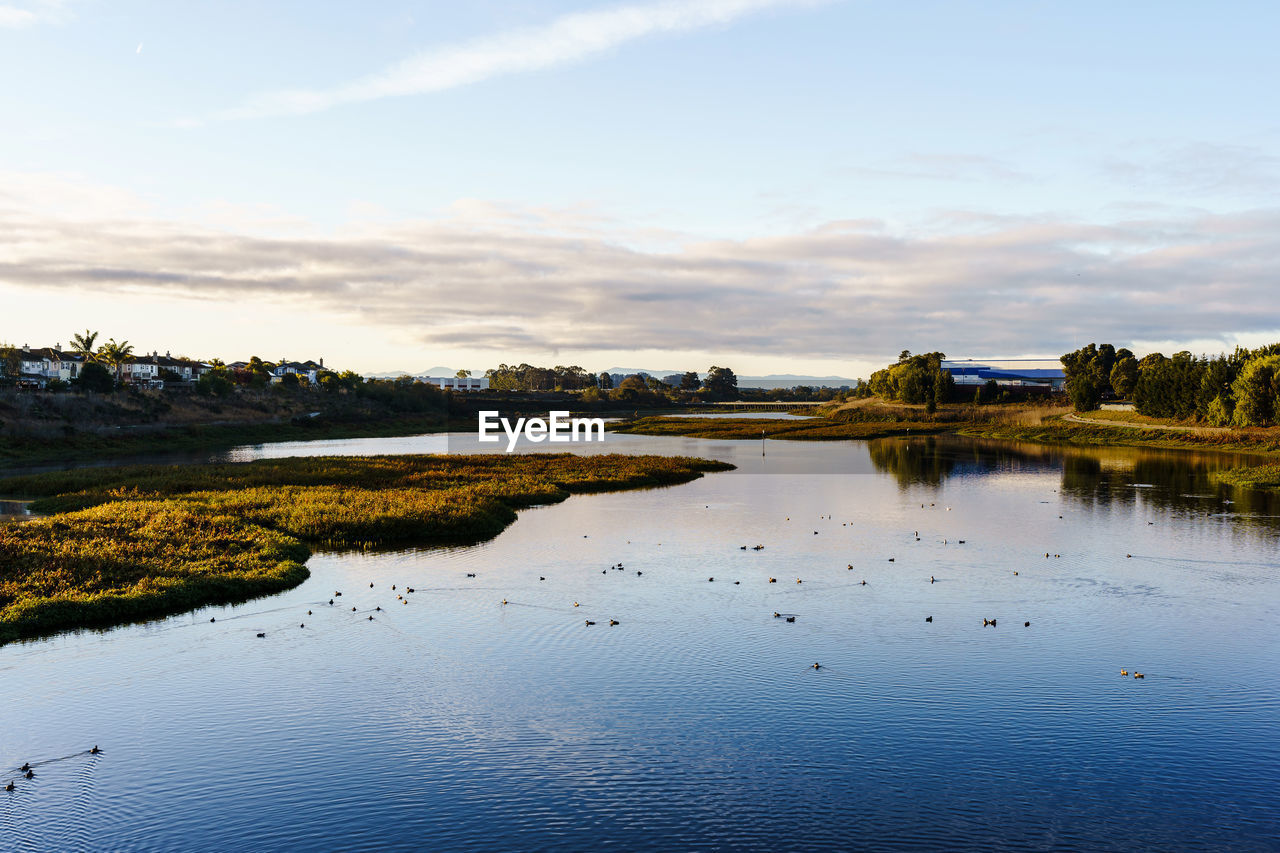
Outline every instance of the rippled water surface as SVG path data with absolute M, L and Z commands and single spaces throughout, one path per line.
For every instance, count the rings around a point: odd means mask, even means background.
M 740 466 L 676 488 L 586 496 L 527 511 L 500 537 L 475 547 L 313 557 L 311 580 L 279 596 L 102 633 L 84 633 L 0 648 L 0 763 L 18 790 L 0 794 L 0 845 L 7 849 L 805 849 L 1280 849 L 1280 673 L 1276 624 L 1278 501 L 1266 495 L 1214 487 L 1207 473 L 1238 459 L 1136 450 L 1067 451 L 956 440 L 800 443 L 730 442 L 610 435 L 608 450 L 712 455 Z M 245 447 L 231 458 L 322 452 L 414 452 L 475 449 L 465 435 Z M 35 779 L 17 776 L 24 760 L 35 764 Z

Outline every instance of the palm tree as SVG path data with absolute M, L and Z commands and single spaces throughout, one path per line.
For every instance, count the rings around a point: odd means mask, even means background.
M 87 329 L 83 335 L 77 333 L 73 335 L 71 346 L 72 351 L 83 357 L 86 363 L 98 361 L 98 353 L 94 350 L 94 345 L 99 335 L 96 331 L 92 332 Z
M 119 343 L 115 342 L 113 337 L 98 349 L 98 355 L 101 360 L 114 369 L 117 383 L 121 382 L 121 370 L 123 365 L 132 355 L 134 348 L 127 340 Z

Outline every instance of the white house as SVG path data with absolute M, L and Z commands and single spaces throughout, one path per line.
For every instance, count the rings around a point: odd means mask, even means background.
M 489 389 L 489 377 L 420 377 L 421 381 L 435 385 L 443 389 L 459 391 L 480 391 Z

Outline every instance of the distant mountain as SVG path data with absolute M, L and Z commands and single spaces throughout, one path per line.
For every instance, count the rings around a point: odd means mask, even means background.
M 643 373 L 659 378 L 673 374 L 681 374 L 686 371 L 668 370 L 661 370 L 628 368 L 614 367 L 605 371 L 611 374 L 618 374 L 629 375 Z
M 800 385 L 811 386 L 824 386 L 831 387 L 854 386 L 858 380 L 845 377 L 835 376 L 818 376 L 783 374 L 772 374 L 764 376 L 739 376 L 739 387 L 764 388 L 787 388 Z
M 455 368 L 440 366 L 435 366 L 425 370 L 411 373 L 403 370 L 399 370 L 369 374 L 369 378 L 390 379 L 406 376 L 453 377 L 457 372 Z

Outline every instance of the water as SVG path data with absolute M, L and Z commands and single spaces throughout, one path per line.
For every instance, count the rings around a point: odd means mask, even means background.
M 714 455 L 741 467 L 669 489 L 586 496 L 527 511 L 498 538 L 475 547 L 314 556 L 310 581 L 279 596 L 101 633 L 89 632 L 0 648 L 0 767 L 35 761 L 37 777 L 0 796 L 0 845 L 12 849 L 760 849 L 925 849 L 1280 850 L 1280 683 L 1275 625 L 1280 504 L 1273 496 L 1213 487 L 1206 474 L 1239 458 L 1126 449 L 1069 451 L 987 442 L 925 439 L 832 443 L 761 443 L 610 435 L 607 450 Z M 414 452 L 475 449 L 468 435 L 241 448 L 232 459 L 301 452 Z

